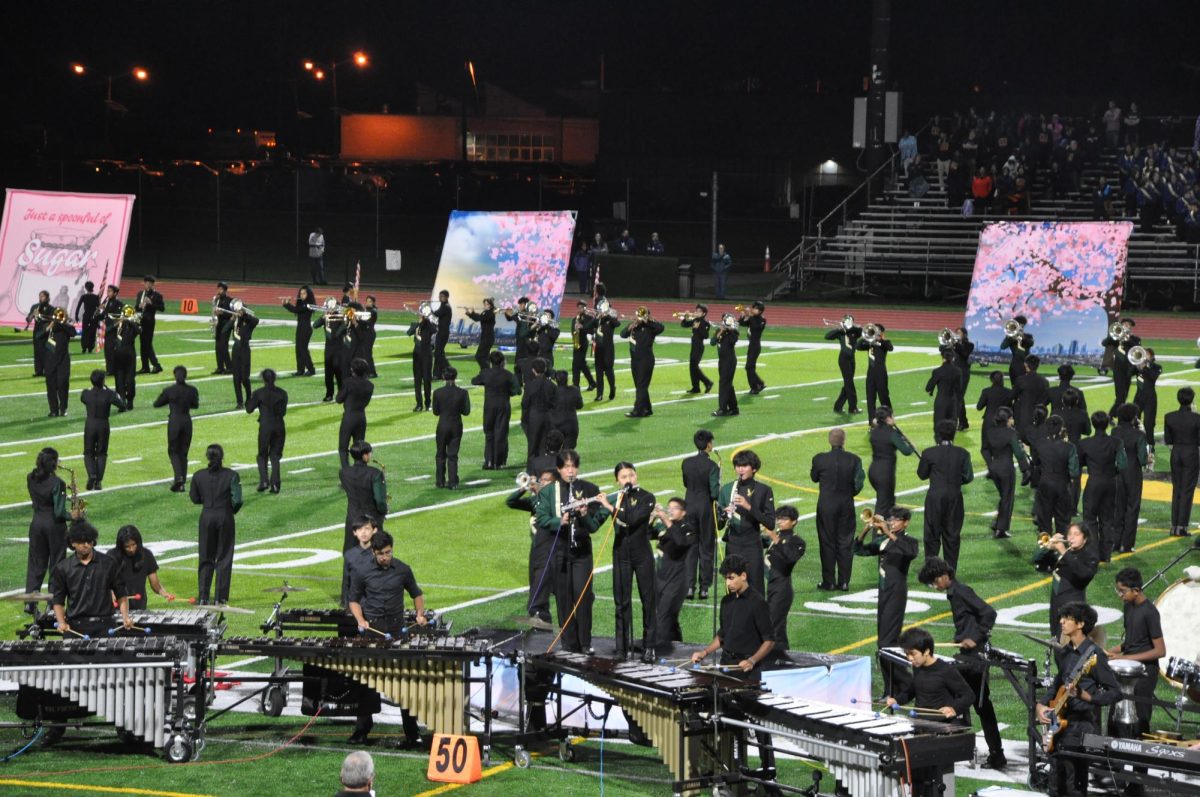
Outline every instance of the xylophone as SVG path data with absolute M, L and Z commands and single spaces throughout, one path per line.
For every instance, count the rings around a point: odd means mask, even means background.
M 721 694 L 725 713 L 719 717 L 719 723 L 756 731 L 765 731 L 795 740 L 811 757 L 826 762 L 830 771 L 852 797 L 904 797 L 901 778 L 918 778 L 920 770 L 925 770 L 929 779 L 953 772 L 954 762 L 970 760 L 974 757 L 974 735 L 971 728 L 926 720 L 905 718 L 779 695 L 729 692 Z M 953 795 L 952 784 L 946 794 Z
M 285 609 L 280 605 L 260 627 L 263 634 L 272 632 L 281 637 L 286 631 L 293 630 L 310 632 L 319 631 L 334 631 L 346 636 L 357 635 L 357 621 L 348 611 L 338 608 L 295 608 Z M 425 615 L 429 622 L 422 631 L 426 633 L 433 631 L 448 632 L 450 627 L 434 610 L 426 610 Z M 404 626 L 413 626 L 416 622 L 416 611 L 408 608 L 405 612 Z
M 479 680 L 471 675 L 471 664 L 483 660 L 487 671 L 486 680 L 490 681 L 491 659 L 486 642 L 473 637 L 413 634 L 401 639 L 390 640 L 379 637 L 233 637 L 220 641 L 218 655 L 254 655 L 293 660 L 334 672 L 372 689 L 424 722 L 431 732 L 462 735 L 469 730 L 470 685 Z M 490 738 L 490 704 L 485 712 L 485 735 Z M 295 674 L 289 674 L 274 681 L 300 680 Z
M 631 662 L 562 651 L 528 657 L 526 667 L 556 674 L 557 685 L 551 689 L 559 696 L 558 720 L 563 720 L 561 697 L 565 695 L 593 700 L 594 696 L 573 694 L 562 687 L 562 675 L 572 675 L 593 684 L 607 694 L 639 727 L 652 744 L 658 748 L 664 763 L 671 772 L 675 794 L 687 792 L 717 784 L 731 767 L 735 739 L 741 736 L 740 730 L 718 732 L 706 718 L 716 707 L 716 694 L 758 692 L 758 688 L 701 670 Z
M 158 637 L 173 636 L 188 639 L 202 640 L 214 636 L 220 636 L 226 628 L 219 613 L 195 609 L 168 609 L 164 610 L 131 610 L 129 614 L 136 628 L 149 630 L 127 630 L 122 627 L 122 619 L 119 613 L 113 613 L 110 636 L 131 637 L 149 635 Z M 40 638 L 50 634 L 58 634 L 54 615 L 48 612 L 41 615 L 18 633 L 23 638 Z
M 183 695 L 180 668 L 188 653 L 186 644 L 172 638 L 125 638 L 89 640 L 35 640 L 0 643 L 0 679 L 13 681 L 20 685 L 17 714 L 21 719 L 38 721 L 39 725 L 96 714 L 116 726 L 118 731 L 152 743 L 156 749 L 166 746 L 173 722 L 168 721 L 182 705 Z

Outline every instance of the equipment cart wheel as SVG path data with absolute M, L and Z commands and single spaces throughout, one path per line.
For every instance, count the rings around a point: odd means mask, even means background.
M 193 753 L 193 745 L 190 739 L 180 733 L 176 733 L 170 738 L 165 752 L 167 760 L 172 763 L 183 763 L 191 760 Z
M 528 751 L 522 746 L 518 746 L 514 749 L 513 760 L 515 766 L 520 769 L 526 769 L 530 767 L 531 763 L 531 757 Z
M 43 726 L 44 730 L 40 742 L 41 745 L 49 746 L 55 744 L 61 740 L 65 734 L 66 727 L 62 725 L 51 725 L 49 726 Z
M 559 757 L 561 761 L 568 763 L 574 762 L 576 759 L 576 754 L 574 746 L 568 741 L 564 740 L 559 742 Z
M 279 717 L 286 705 L 287 701 L 287 695 L 282 686 L 277 684 L 271 684 L 263 691 L 261 699 L 261 713 L 267 716 L 274 717 Z

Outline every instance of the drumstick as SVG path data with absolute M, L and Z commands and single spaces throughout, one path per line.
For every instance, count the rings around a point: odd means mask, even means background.
M 129 626 L 129 630 L 141 631 L 146 634 L 151 634 L 151 627 L 141 627 L 134 625 Z M 107 632 L 109 636 L 114 636 L 116 633 L 124 628 L 123 626 L 116 626 L 118 627 L 109 628 Z
M 388 640 L 392 640 L 392 635 L 384 632 L 382 632 L 369 626 L 360 626 L 358 630 L 361 635 L 368 631 L 383 637 Z
M 686 658 L 674 659 L 660 658 L 657 663 L 663 666 L 674 666 L 691 663 L 691 657 L 684 657 Z
M 934 643 L 934 647 L 948 647 L 961 648 L 962 643 L 958 642 L 938 642 Z
M 898 704 L 893 704 L 889 705 L 886 701 L 880 701 L 862 700 L 855 698 L 851 698 L 850 703 L 864 703 L 889 709 L 901 711 L 911 717 L 924 716 L 933 716 L 944 717 L 941 711 L 936 709 L 928 709 L 917 707 L 902 706 Z
M 60 633 L 66 634 L 68 633 L 73 634 L 82 639 L 86 640 L 90 640 L 90 636 L 86 634 L 78 632 L 73 629 L 66 628 L 68 629 L 60 629 Z

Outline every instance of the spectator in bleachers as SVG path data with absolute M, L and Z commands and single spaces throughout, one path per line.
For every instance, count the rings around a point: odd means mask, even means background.
M 1139 213 L 1139 225 L 1142 233 L 1151 233 L 1160 219 L 1161 213 L 1161 194 L 1157 186 L 1157 180 L 1155 172 L 1144 175 L 1139 184 L 1137 196 L 1137 201 Z
M 961 167 L 958 160 L 951 160 L 948 165 L 945 187 L 947 195 L 947 206 L 952 209 L 958 210 L 962 208 L 968 195 L 969 187 L 965 170 Z
M 950 167 L 952 152 L 951 146 L 949 138 L 945 133 L 941 133 L 938 139 L 935 143 L 935 149 L 934 156 L 936 164 L 936 171 L 939 189 L 944 191 L 947 190 L 947 179 Z
M 1138 173 L 1136 170 L 1131 172 L 1123 178 L 1121 189 L 1125 204 L 1124 215 L 1129 218 L 1136 217 L 1138 210 L 1138 200 L 1139 186 Z
M 1114 148 L 1118 146 L 1122 126 L 1121 114 L 1121 110 L 1116 104 L 1114 100 L 1109 100 L 1107 109 L 1104 113 L 1102 119 L 1105 132 L 1105 145 L 1110 148 Z
M 913 198 L 920 199 L 928 193 L 930 186 L 924 170 L 924 162 L 922 157 L 918 152 L 908 163 L 906 170 L 906 179 L 909 192 Z
M 1050 144 L 1055 147 L 1058 146 L 1063 137 L 1064 131 L 1064 126 L 1058 114 L 1052 114 L 1051 119 L 1047 127 L 1050 137 Z
M 646 246 L 646 254 L 651 255 L 661 255 L 665 254 L 665 247 L 660 238 L 658 232 L 653 232 Z
M 1136 146 L 1139 142 L 1139 136 L 1141 119 L 1138 110 L 1137 103 L 1131 102 L 1128 111 L 1123 120 L 1125 131 L 1125 144 L 1132 144 Z
M 614 242 L 613 251 L 624 254 L 636 254 L 636 241 L 630 234 L 629 229 L 624 229 L 618 239 Z
M 972 184 L 972 197 L 974 202 L 975 214 L 984 215 L 988 212 L 994 190 L 994 182 L 984 166 L 979 166 Z
M 916 137 L 908 130 L 906 129 L 898 144 L 901 163 L 901 168 L 907 173 L 910 162 L 918 155 L 918 145 Z
M 1188 212 L 1184 220 L 1184 240 L 1188 243 L 1200 243 L 1200 205 L 1194 195 L 1188 207 Z
M 1097 220 L 1110 220 L 1112 216 L 1112 189 L 1105 176 L 1101 175 L 1098 180 L 1097 185 L 1092 194 L 1092 219 Z
M 1031 211 L 1029 193 L 1026 178 L 1022 175 L 1018 175 L 1011 189 L 1005 193 L 1006 211 L 1008 215 L 1029 215 Z
M 963 160 L 963 164 L 966 168 L 968 173 L 975 174 L 977 160 L 979 156 L 979 143 L 977 134 L 975 130 L 971 128 L 960 146 Z

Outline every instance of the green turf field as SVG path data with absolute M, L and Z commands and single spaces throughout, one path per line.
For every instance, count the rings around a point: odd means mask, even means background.
M 160 321 L 155 343 L 165 373 L 139 376 L 136 409 L 114 417 L 104 491 L 87 495 L 89 519 L 100 529 L 102 549 L 112 546 L 118 526 L 133 522 L 160 551 L 161 579 L 181 599 L 195 594 L 195 535 L 199 509 L 183 494 L 169 493 L 170 467 L 165 451 L 166 411 L 151 406 L 176 364 L 186 365 L 201 395 L 191 454 L 197 470 L 206 444 L 219 441 L 242 477 L 247 502 L 237 518 L 238 551 L 230 603 L 256 611 L 256 616 L 229 616 L 229 634 L 254 635 L 276 597 L 262 590 L 286 581 L 310 589 L 288 599 L 293 606 L 334 607 L 339 592 L 345 499 L 338 486 L 336 444 L 340 407 L 322 404 L 323 378 L 293 378 L 292 325 L 260 325 L 255 334 L 253 372 L 272 366 L 290 397 L 281 495 L 255 492 L 256 420 L 235 409 L 231 377 L 217 376 L 206 322 Z M 712 430 L 729 479 L 729 458 L 737 448 L 752 446 L 765 463 L 760 478 L 773 486 L 777 505 L 796 504 L 810 551 L 795 570 L 796 598 L 788 631 L 795 649 L 869 654 L 874 650 L 874 563 L 858 561 L 850 593 L 832 598 L 813 589 L 819 578 L 809 465 L 831 426 L 846 426 L 850 449 L 869 459 L 865 414 L 844 417 L 831 410 L 840 384 L 833 350 L 821 341 L 823 331 L 769 328 L 759 369 L 769 388 L 750 398 L 738 373 L 740 417 L 712 419 L 716 395 L 687 396 L 687 346 L 678 327 L 667 327 L 675 342 L 659 342 L 653 387 L 654 417 L 625 419 L 633 399 L 626 348 L 618 343 L 617 401 L 587 404 L 580 414 L 582 474 L 604 487 L 613 484 L 612 465 L 623 458 L 639 464 L 640 483 L 663 499 L 680 492 L 679 461 L 693 453 L 692 432 L 703 426 Z M 401 331 L 380 331 L 375 352 L 380 376 L 368 414 L 368 436 L 387 471 L 397 555 L 411 565 L 432 609 L 449 609 L 457 627 L 504 627 L 509 616 L 525 614 L 528 518 L 503 507 L 517 471 L 482 471 L 481 393 L 475 388 L 460 460 L 461 491 L 437 490 L 432 483 L 434 417 L 414 413 L 409 342 Z M 5 778 L 219 795 L 287 793 L 297 796 L 333 793 L 348 727 L 320 718 L 284 752 L 255 761 L 302 731 L 304 720 L 231 713 L 213 725 L 200 766 L 161 766 L 154 758 L 119 754 L 110 731 L 68 736 L 54 751 L 32 750 L 0 767 L 0 793 L 48 793 L 32 786 L 4 785 Z M 5 329 L 0 342 L 0 588 L 15 593 L 23 588 L 28 507 L 25 480 L 40 447 L 54 446 L 85 482 L 81 457 L 83 414 L 77 395 L 100 356 L 74 356 L 70 417 L 48 419 L 43 382 L 33 379 L 28 338 Z M 966 488 L 967 522 L 959 575 L 1002 613 L 993 644 L 1041 659 L 1040 649 L 1019 632 L 1045 633 L 1048 582 L 1028 564 L 1034 549 L 1028 488 L 1019 488 L 1012 540 L 993 541 L 987 526 L 996 498 L 978 455 L 978 414 L 971 410 L 972 428 L 958 438 L 975 456 L 977 479 Z M 890 355 L 891 391 L 898 423 L 918 446 L 931 444 L 931 400 L 921 389 L 937 360 L 933 334 L 896 333 L 895 344 L 922 348 Z M 600 744 L 595 737 L 581 744 L 581 762 L 567 766 L 550 755 L 523 772 L 502 766 L 469 793 L 599 793 Z M 1148 576 L 1191 543 L 1167 537 L 1168 500 L 1145 499 L 1137 552 L 1103 566 L 1088 594 L 1114 618 L 1120 605 L 1110 583 L 1117 568 L 1134 563 Z M 645 750 L 608 744 L 602 753 L 605 794 L 668 794 L 666 770 Z M 426 789 L 424 757 L 385 752 L 377 743 L 380 794 L 414 794 Z M 906 621 L 931 624 L 938 640 L 951 638 L 945 601 L 915 584 L 915 569 Z M 1166 362 L 1159 382 L 1160 416 L 1173 408 L 1176 386 L 1198 382 L 1190 361 Z M 1023 710 L 998 678 L 993 690 L 1007 738 L 1022 739 Z M 688 603 L 682 618 L 686 641 L 701 643 L 712 635 L 710 606 Z M 595 634 L 614 632 L 608 570 L 596 576 Z M 911 458 L 899 462 L 899 501 L 920 508 L 924 489 Z M 1078 383 L 1095 409 L 1111 403 L 1112 384 L 1082 370 Z M 0 603 L 0 638 L 12 639 L 23 620 L 19 603 Z M 1147 341 L 1162 356 L 1195 356 L 1191 343 Z M 453 362 L 468 379 L 476 370 L 470 350 L 453 349 Z M 16 730 L 1 730 L 0 757 L 23 746 Z M 523 460 L 525 445 L 514 414 L 511 463 Z M 972 403 L 986 383 L 985 371 L 976 370 L 967 395 Z M 785 768 L 790 782 L 809 783 L 803 764 Z M 11 704 L 0 701 L 0 723 L 13 720 Z M 597 567 L 607 567 L 610 553 L 597 548 Z M 1166 468 L 1167 448 L 1159 445 L 1157 468 Z M 569 367 L 570 352 L 560 348 L 558 367 Z M 314 338 L 313 357 L 320 367 L 320 342 Z M 1110 639 L 1119 634 L 1120 618 L 1110 625 Z M 865 404 L 860 357 L 859 400 Z M 705 369 L 715 378 L 715 354 Z M 168 605 L 152 595 L 151 609 Z M 868 485 L 860 499 L 874 502 Z

